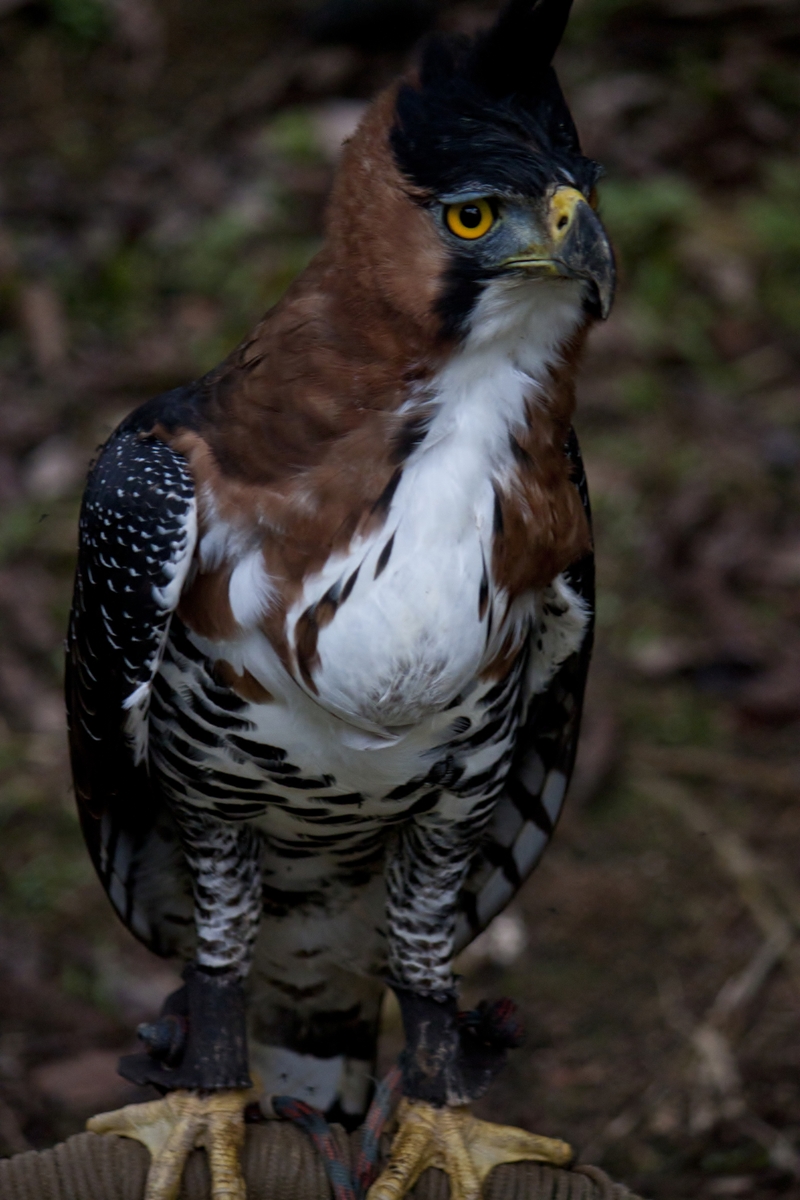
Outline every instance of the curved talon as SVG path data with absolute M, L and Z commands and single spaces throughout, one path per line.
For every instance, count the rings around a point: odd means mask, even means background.
M 435 1107 L 427 1103 L 403 1099 L 398 1111 L 399 1129 L 393 1141 L 388 1165 L 369 1190 L 367 1200 L 400 1200 L 429 1166 L 444 1170 L 450 1178 L 451 1200 L 479 1200 L 483 1183 L 492 1169 L 502 1163 L 531 1160 L 565 1166 L 573 1157 L 570 1146 L 562 1141 L 532 1134 L 517 1128 L 490 1123 L 474 1117 L 466 1107 Z
M 213 1200 L 246 1200 L 246 1191 L 239 1160 L 244 1140 L 244 1109 L 254 1096 L 253 1089 L 202 1093 L 186 1090 L 175 1090 L 159 1100 L 129 1105 L 119 1110 L 94 1116 L 87 1123 L 88 1131 L 100 1134 L 108 1133 L 135 1139 L 143 1143 L 151 1155 L 144 1200 L 176 1200 L 186 1160 L 193 1147 L 205 1147 L 209 1160 Z

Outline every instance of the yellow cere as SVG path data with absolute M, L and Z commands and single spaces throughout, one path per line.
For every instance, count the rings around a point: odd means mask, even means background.
M 557 239 L 565 235 L 574 215 L 576 208 L 581 204 L 586 203 L 586 199 L 581 192 L 571 187 L 562 186 L 556 189 L 550 200 L 550 217 L 551 235 Z
M 461 238 L 472 240 L 484 236 L 495 223 L 495 215 L 491 205 L 487 199 L 477 199 L 448 205 L 445 212 L 446 223 L 451 232 Z

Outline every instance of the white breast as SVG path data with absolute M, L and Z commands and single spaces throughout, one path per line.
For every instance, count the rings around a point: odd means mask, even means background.
M 394 730 L 420 722 L 469 688 L 508 630 L 496 620 L 506 607 L 491 578 L 494 495 L 493 480 L 503 481 L 513 461 L 510 433 L 523 424 L 526 404 L 540 392 L 548 368 L 580 318 L 579 291 L 571 287 L 511 286 L 506 283 L 488 289 L 477 311 L 470 336 L 434 382 L 427 401 L 433 414 L 428 434 L 406 464 L 381 532 L 351 545 L 347 554 L 330 559 L 322 571 L 309 580 L 286 622 L 291 645 L 298 619 L 332 587 L 358 573 L 352 592 L 317 638 L 319 661 L 313 673 L 318 703 L 361 728 Z M 487 639 L 489 616 L 494 613 L 494 628 Z M 486 605 L 480 605 L 481 593 L 489 587 Z
M 481 584 L 491 553 L 493 493 L 485 472 L 461 438 L 455 437 L 420 454 L 404 473 L 381 534 L 353 548 L 347 557 L 327 564 L 325 572 L 309 583 L 302 601 L 290 615 L 290 624 L 340 577 L 360 568 L 351 596 L 340 606 L 333 621 L 321 631 L 318 642 L 319 664 L 313 674 L 320 702 L 343 715 L 388 727 L 412 724 L 450 702 L 478 672 L 486 642 L 487 610 L 479 614 Z M 378 570 L 382 552 L 389 555 L 385 568 Z

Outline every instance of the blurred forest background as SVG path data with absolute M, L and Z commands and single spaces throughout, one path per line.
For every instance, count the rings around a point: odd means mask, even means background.
M 484 1108 L 540 1132 L 566 1137 L 589 1159 L 650 1197 L 800 1197 L 800 4 L 795 0 L 577 0 L 559 68 L 588 153 L 606 164 L 601 208 L 618 250 L 622 278 L 613 318 L 594 332 L 580 387 L 578 421 L 595 507 L 600 590 L 598 646 L 576 781 L 558 837 L 520 899 L 461 960 L 466 996 L 510 994 L 521 1001 L 529 1036 Z M 117 421 L 140 400 L 199 374 L 224 356 L 315 251 L 337 149 L 372 94 L 402 66 L 415 37 L 429 25 L 472 31 L 492 12 L 477 0 L 0 0 L 0 1154 L 45 1146 L 78 1130 L 87 1115 L 131 1098 L 114 1065 L 176 978 L 172 969 L 140 949 L 113 918 L 83 849 L 69 788 L 60 684 L 80 493 L 88 462 Z M 386 1061 L 397 1042 L 396 1018 L 387 1012 Z

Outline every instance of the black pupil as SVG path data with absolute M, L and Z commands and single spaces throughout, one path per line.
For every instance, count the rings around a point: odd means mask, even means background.
M 480 209 L 477 205 L 464 205 L 460 211 L 460 218 L 463 225 L 469 229 L 473 229 L 479 226 L 482 220 L 482 213 Z

